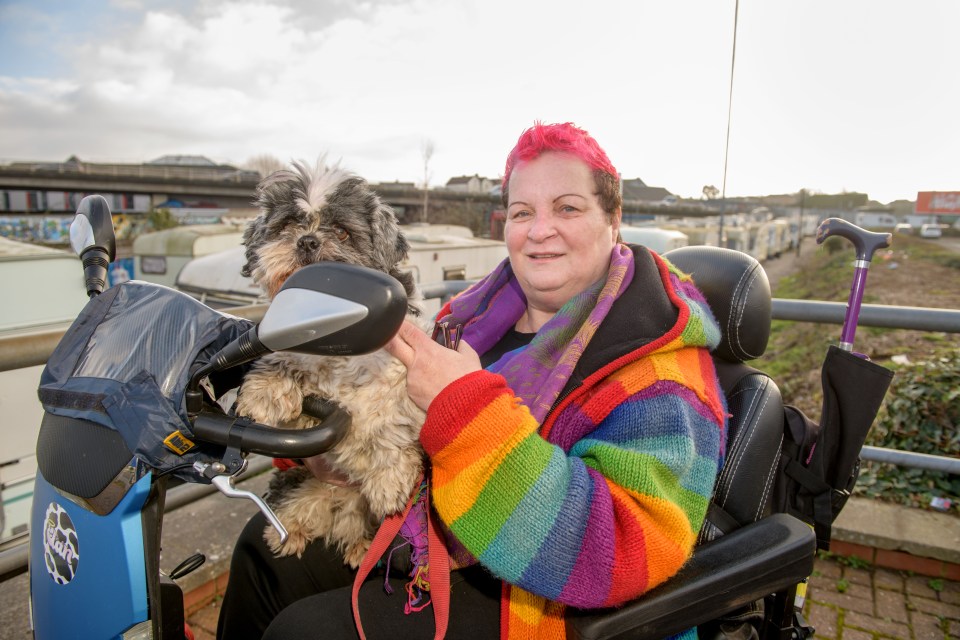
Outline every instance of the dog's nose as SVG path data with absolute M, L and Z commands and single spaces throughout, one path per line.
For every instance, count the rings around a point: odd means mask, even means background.
M 297 244 L 300 251 L 312 253 L 317 251 L 320 246 L 320 242 L 314 235 L 306 235 L 299 238 Z

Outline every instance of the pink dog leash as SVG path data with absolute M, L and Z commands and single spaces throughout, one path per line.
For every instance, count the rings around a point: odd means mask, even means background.
M 449 621 L 450 568 L 447 550 L 434 522 L 434 517 L 429 508 L 429 483 L 426 490 L 428 565 L 426 578 L 420 573 L 420 583 L 426 589 L 428 584 L 434 611 L 435 625 L 435 639 L 442 639 L 445 635 Z M 423 478 L 422 473 L 415 484 L 418 489 L 413 492 L 403 512 L 386 517 L 381 525 L 361 563 L 354 581 L 352 591 L 352 607 L 355 624 L 361 640 L 366 640 L 360 617 L 358 599 L 360 587 L 382 557 L 389 549 L 416 501 Z

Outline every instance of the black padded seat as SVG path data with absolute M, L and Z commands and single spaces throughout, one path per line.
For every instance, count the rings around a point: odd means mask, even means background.
M 687 246 L 663 255 L 681 270 L 692 275 L 721 327 L 721 343 L 712 353 L 730 413 L 725 461 L 715 486 L 713 502 L 700 536 L 700 546 L 677 575 L 638 599 L 614 610 L 572 611 L 567 620 L 567 637 L 597 640 L 604 638 L 660 639 L 715 620 L 774 593 L 781 613 L 790 611 L 794 586 L 812 572 L 816 541 L 812 528 L 789 514 L 772 514 L 771 497 L 778 469 L 784 428 L 783 405 L 778 387 L 768 375 L 744 363 L 764 354 L 771 329 L 771 291 L 763 267 L 751 256 L 734 250 L 707 246 Z

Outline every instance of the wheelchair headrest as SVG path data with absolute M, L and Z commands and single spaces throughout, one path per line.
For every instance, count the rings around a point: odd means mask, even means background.
M 741 362 L 759 357 L 764 353 L 770 333 L 771 321 L 771 293 L 767 275 L 758 261 L 745 253 L 729 249 L 703 245 L 694 245 L 671 250 L 662 255 L 682 271 L 691 275 L 696 285 L 704 295 L 720 327 L 722 338 L 713 355 L 730 362 Z

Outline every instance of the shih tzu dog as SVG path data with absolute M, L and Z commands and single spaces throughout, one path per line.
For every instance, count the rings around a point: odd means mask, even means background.
M 276 555 L 300 555 L 308 542 L 319 538 L 341 550 L 348 565 L 358 567 L 382 518 L 404 508 L 422 468 L 422 451 L 417 437 L 426 415 L 409 398 L 406 391 L 406 369 L 382 349 L 368 355 L 345 357 L 276 353 L 261 358 L 246 375 L 238 395 L 236 412 L 262 423 L 289 428 L 305 428 L 316 424 L 300 412 L 304 397 L 317 396 L 333 401 L 351 413 L 353 423 L 345 437 L 321 458 L 329 473 L 324 481 L 303 467 L 276 472 L 266 499 L 290 534 L 283 545 L 273 527 L 268 526 L 263 535 Z M 256 201 L 262 213 L 245 229 L 246 262 L 243 269 L 272 299 L 288 276 L 301 267 L 319 261 L 338 261 L 378 269 L 400 280 L 408 294 L 409 318 L 420 318 L 420 299 L 411 275 L 398 269 L 409 248 L 392 209 L 381 201 L 364 180 L 337 166 L 327 166 L 322 157 L 313 168 L 301 162 L 268 176 L 257 186 Z

